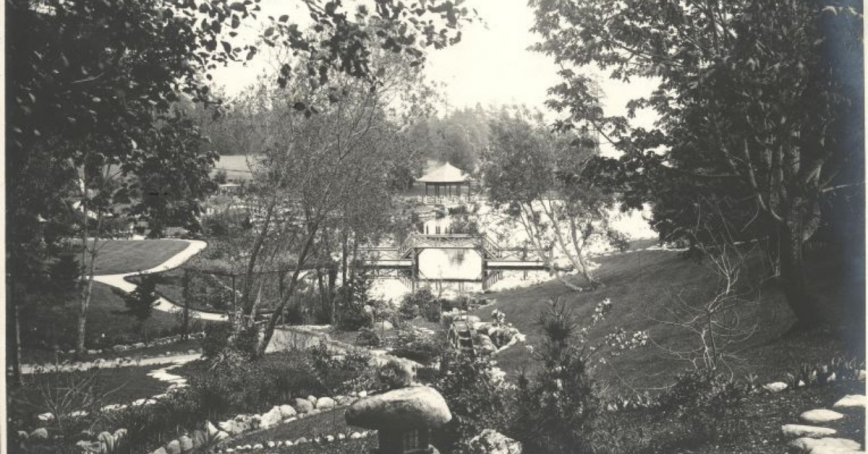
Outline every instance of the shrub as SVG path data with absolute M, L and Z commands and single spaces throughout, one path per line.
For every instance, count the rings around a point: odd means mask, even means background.
M 320 383 L 331 395 L 342 394 L 352 391 L 358 391 L 370 387 L 374 380 L 373 373 L 370 366 L 371 361 L 370 354 L 363 350 L 352 350 L 338 354 L 334 354 L 322 343 L 307 350 L 312 366 L 314 374 Z
M 659 397 L 657 406 L 660 411 L 669 413 L 672 417 L 690 426 L 690 436 L 697 442 L 724 440 L 728 435 L 739 429 L 740 424 L 744 424 L 743 411 L 743 403 L 749 392 L 749 387 L 745 384 L 723 379 L 718 375 L 693 371 L 678 376 L 674 385 Z
M 418 335 L 414 330 L 399 330 L 396 343 L 396 347 L 392 350 L 391 354 L 398 357 L 412 360 L 424 364 L 429 364 L 438 359 L 445 349 L 445 340 L 438 336 L 437 337 Z
M 573 345 L 574 333 L 577 327 L 570 312 L 563 305 L 553 304 L 541 315 L 540 323 L 546 336 L 538 357 L 544 368 L 532 379 L 522 374 L 518 382 L 518 409 L 514 427 L 517 437 L 530 452 L 562 453 L 591 452 L 596 420 L 599 413 L 600 405 L 593 383 L 588 374 L 587 363 L 580 350 Z
M 422 314 L 422 308 L 426 306 L 430 303 L 435 300 L 435 297 L 428 288 L 423 288 L 411 293 L 405 295 L 400 304 L 399 313 L 401 317 L 407 320 L 412 320 Z
M 379 347 L 381 344 L 381 340 L 379 336 L 372 329 L 366 328 L 362 328 L 356 338 L 356 344 L 360 346 L 367 347 Z
M 229 345 L 229 339 L 232 333 L 232 327 L 230 323 L 212 323 L 205 326 L 205 336 L 202 342 L 203 357 L 208 358 L 213 358 L 226 349 Z
M 510 426 L 516 407 L 516 402 L 514 389 L 495 379 L 496 373 L 489 357 L 464 355 L 454 351 L 447 351 L 442 355 L 440 370 L 432 384 L 443 396 L 447 403 L 453 416 L 452 420 L 440 430 L 434 433 L 434 443 L 441 452 L 463 452 L 468 445 L 469 440 L 485 429 L 492 429 L 508 435 L 507 430 Z

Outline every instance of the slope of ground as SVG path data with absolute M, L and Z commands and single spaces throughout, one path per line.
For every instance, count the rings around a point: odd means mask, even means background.
M 496 304 L 477 310 L 475 314 L 488 321 L 494 308 L 506 313 L 506 319 L 527 335 L 527 344 L 538 348 L 543 338 L 538 322 L 540 313 L 547 307 L 547 301 L 559 299 L 569 307 L 581 326 L 589 326 L 596 305 L 609 298 L 612 304 L 611 311 L 604 320 L 589 329 L 587 346 L 599 346 L 607 335 L 622 328 L 630 338 L 635 331 L 645 331 L 652 341 L 646 346 L 611 356 L 612 348 L 606 346 L 594 353 L 605 358 L 607 363 L 597 367 L 593 375 L 605 386 L 623 390 L 659 388 L 668 384 L 677 372 L 691 367 L 689 363 L 676 359 L 670 350 L 687 350 L 697 347 L 698 336 L 666 322 L 674 320 L 670 312 L 676 292 L 682 291 L 696 299 L 699 292 L 713 290 L 714 279 L 702 264 L 676 253 L 663 251 L 641 251 L 599 258 L 598 276 L 606 286 L 595 291 L 575 293 L 556 280 L 530 287 L 493 294 Z M 827 362 L 836 355 L 856 356 L 864 359 L 864 350 L 855 346 L 864 344 L 864 328 L 856 326 L 837 331 L 817 330 L 807 333 L 787 334 L 795 321 L 784 299 L 772 283 L 760 285 L 757 302 L 745 308 L 741 315 L 745 321 L 757 320 L 757 331 L 748 339 L 732 348 L 738 358 L 729 363 L 736 376 L 755 374 L 761 379 L 780 379 L 784 373 L 793 371 L 804 363 Z M 834 271 L 823 271 L 829 264 L 820 260 L 813 262 L 813 276 L 820 295 L 831 308 L 844 299 L 850 300 L 859 293 L 834 285 Z M 498 366 L 510 373 L 537 367 L 532 354 L 527 348 L 515 346 L 497 355 Z M 744 275 L 749 276 L 763 275 L 758 259 Z
M 128 344 L 138 342 L 146 338 L 153 338 L 170 335 L 177 331 L 180 325 L 180 318 L 175 315 L 154 310 L 152 315 L 144 324 L 141 330 L 138 321 L 133 317 L 124 313 L 126 307 L 123 298 L 106 285 L 94 283 L 91 301 L 88 311 L 86 346 L 91 349 L 107 348 L 120 343 Z M 40 354 L 39 350 L 51 352 L 57 345 L 63 352 L 73 348 L 76 338 L 78 301 L 70 301 L 61 308 L 25 315 L 22 319 L 22 338 L 25 349 L 23 353 L 25 363 L 38 362 L 45 359 L 45 353 Z

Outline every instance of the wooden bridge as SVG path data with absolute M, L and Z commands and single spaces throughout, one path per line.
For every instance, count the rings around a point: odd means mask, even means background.
M 504 270 L 547 270 L 545 261 L 537 257 L 527 257 L 531 253 L 522 249 L 503 249 L 485 235 L 461 234 L 416 234 L 410 235 L 399 247 L 390 247 L 370 248 L 363 251 L 370 257 L 362 262 L 364 267 L 376 270 L 381 275 L 393 275 L 414 291 L 420 283 L 432 282 L 447 283 L 482 282 L 483 290 L 488 288 L 499 280 Z M 420 255 L 424 249 L 455 250 L 476 250 L 482 259 L 481 274 L 465 278 L 432 279 L 425 276 L 420 270 Z

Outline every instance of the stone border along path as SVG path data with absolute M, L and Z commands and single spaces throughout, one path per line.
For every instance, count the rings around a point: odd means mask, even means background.
M 865 452 L 858 441 L 837 437 L 836 430 L 820 426 L 826 423 L 839 420 L 847 417 L 847 415 L 828 409 L 813 409 L 800 414 L 800 418 L 804 424 L 784 424 L 781 429 L 784 436 L 791 439 L 789 446 L 800 452 L 811 454 L 844 454 Z M 836 402 L 832 407 L 838 409 L 855 409 L 864 411 L 868 402 L 868 396 L 862 395 L 847 395 Z

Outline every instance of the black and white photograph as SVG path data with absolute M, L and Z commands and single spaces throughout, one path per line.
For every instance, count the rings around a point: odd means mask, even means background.
M 4 144 L 4 335 L 0 452 L 14 454 L 843 454 L 866 452 L 865 127 L 864 5 L 859 0 L 4 0 Z

